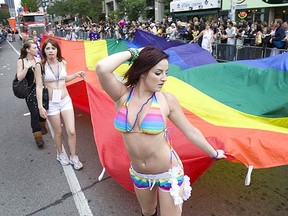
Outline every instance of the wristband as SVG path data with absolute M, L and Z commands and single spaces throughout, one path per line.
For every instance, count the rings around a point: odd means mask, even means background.
M 212 158 L 214 159 L 217 159 L 219 155 L 219 153 L 216 149 L 216 156 Z
M 139 50 L 135 48 L 130 48 L 127 50 L 131 53 L 131 57 L 129 61 L 129 65 L 134 63 L 137 59 L 139 55 Z

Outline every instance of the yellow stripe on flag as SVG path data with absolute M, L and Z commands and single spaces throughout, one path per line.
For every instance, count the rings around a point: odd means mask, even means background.
M 288 135 L 287 122 L 287 118 L 267 118 L 251 115 L 244 113 L 225 105 L 210 97 L 195 88 L 184 82 L 174 77 L 169 76 L 168 79 L 163 88 L 163 91 L 172 92 L 178 99 L 182 107 L 183 107 L 201 118 L 206 121 L 210 123 L 218 126 L 222 126 L 240 128 L 245 128 L 265 130 L 284 133 Z
M 108 56 L 108 53 L 106 40 L 99 40 L 95 41 L 84 41 L 85 54 L 86 64 L 88 70 L 95 70 L 95 66 L 97 62 L 103 58 Z

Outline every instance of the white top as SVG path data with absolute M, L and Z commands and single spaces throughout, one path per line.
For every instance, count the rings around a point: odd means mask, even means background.
M 227 44 L 234 45 L 235 45 L 236 40 L 235 35 L 236 37 L 236 29 L 237 28 L 233 27 L 230 29 L 228 28 L 225 30 L 227 34 L 228 38 L 227 39 Z M 231 37 L 232 36 L 234 37 Z

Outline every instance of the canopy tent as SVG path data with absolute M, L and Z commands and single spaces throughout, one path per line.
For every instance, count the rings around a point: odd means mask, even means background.
M 68 89 L 73 101 L 74 106 L 90 114 L 93 127 L 94 137 L 101 163 L 111 177 L 127 190 L 134 191 L 128 171 L 130 162 L 120 133 L 113 128 L 113 120 L 116 113 L 113 102 L 103 90 L 100 85 L 95 72 L 95 65 L 101 59 L 107 56 L 131 47 L 139 47 L 151 45 L 163 48 L 169 55 L 169 77 L 163 88 L 163 91 L 171 92 L 177 97 L 189 121 L 202 131 L 204 135 L 214 147 L 224 149 L 228 156 L 228 160 L 241 163 L 256 168 L 265 168 L 284 165 L 288 164 L 288 138 L 287 97 L 283 93 L 288 91 L 288 83 L 286 82 L 287 66 L 284 62 L 288 57 L 288 53 L 277 56 L 277 61 L 270 59 L 238 62 L 232 63 L 217 63 L 211 55 L 196 44 L 177 44 L 166 42 L 154 35 L 151 40 L 147 40 L 147 33 L 138 30 L 133 44 L 124 40 L 113 39 L 93 41 L 67 41 L 59 38 L 55 38 L 61 46 L 63 55 L 68 62 L 68 73 L 73 73 L 78 70 L 88 71 L 86 81 L 75 81 L 69 84 Z M 192 183 L 196 181 L 215 161 L 187 140 L 170 121 L 167 125 L 173 128 L 171 135 L 174 147 L 183 162 L 184 168 Z M 123 63 L 114 73 L 121 77 L 128 68 L 128 63 Z

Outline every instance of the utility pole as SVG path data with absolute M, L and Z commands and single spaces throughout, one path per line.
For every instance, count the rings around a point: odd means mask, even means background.
M 229 12 L 230 16 L 230 20 L 233 22 L 235 22 L 236 13 L 235 15 L 236 11 L 236 8 L 237 0 L 231 0 L 230 14 Z

